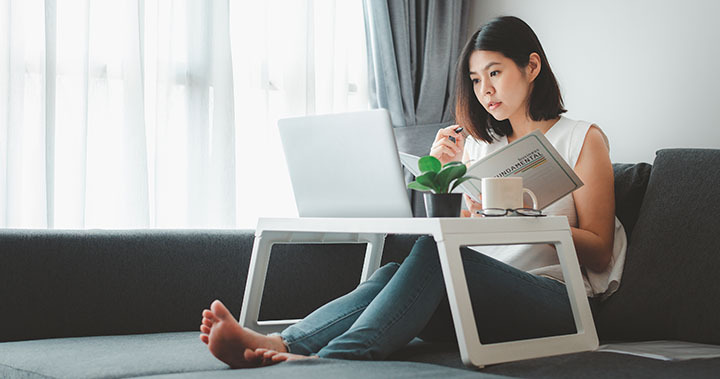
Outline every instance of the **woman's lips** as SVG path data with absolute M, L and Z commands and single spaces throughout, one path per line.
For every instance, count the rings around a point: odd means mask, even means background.
M 502 103 L 500 102 L 491 102 L 489 103 L 488 104 L 488 110 L 493 110 L 499 107 Z

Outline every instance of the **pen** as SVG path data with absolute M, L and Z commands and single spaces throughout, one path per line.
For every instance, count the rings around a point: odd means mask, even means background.
M 453 132 L 457 133 L 461 133 L 464 129 L 463 127 L 459 127 L 453 130 L 455 131 Z M 449 136 L 448 138 L 454 143 L 456 142 L 456 138 L 453 136 Z

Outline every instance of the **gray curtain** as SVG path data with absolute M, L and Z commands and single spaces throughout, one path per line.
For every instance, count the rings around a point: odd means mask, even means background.
M 421 125 L 446 124 L 452 121 L 455 65 L 461 48 L 465 42 L 468 4 L 461 0 L 364 0 L 365 18 L 368 48 L 371 104 L 376 108 L 387 108 L 390 112 L 395 127 Z
M 454 79 L 456 62 L 466 38 L 468 2 L 461 0 L 363 0 L 364 4 L 369 65 L 370 93 L 371 105 L 375 108 L 385 108 L 390 111 L 399 150 L 421 156 L 427 154 L 438 128 L 451 124 L 454 120 Z M 421 193 L 408 189 L 413 213 L 416 217 L 425 217 L 424 201 Z M 406 183 L 415 179 L 411 173 L 405 169 Z

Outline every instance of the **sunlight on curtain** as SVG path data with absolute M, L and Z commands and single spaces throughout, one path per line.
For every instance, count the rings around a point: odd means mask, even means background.
M 274 0 L 261 2 L 231 3 L 230 11 L 235 91 L 235 109 L 238 128 L 237 161 L 238 195 L 238 226 L 253 227 L 257 216 L 296 216 L 297 212 L 276 126 L 277 118 L 310 114 L 332 113 L 369 108 L 367 89 L 367 63 L 361 1 L 316 0 L 307 2 Z
M 43 3 L 39 0 L 31 0 L 23 2 L 21 7 L 14 7 L 12 16 L 10 12 L 10 4 L 7 0 L 0 4 L 0 24 L 2 28 L 0 32 L 0 48 L 2 55 L 0 62 L 0 76 L 3 84 L 0 88 L 0 141 L 0 174 L 2 174 L 0 191 L 0 226 L 10 225 L 43 227 L 47 226 L 45 200 L 46 196 L 45 175 L 45 128 L 44 79 L 43 75 L 44 67 L 44 22 Z
M 108 0 L 0 0 L 0 227 L 109 228 L 186 228 L 227 227 L 254 228 L 257 217 L 297 215 L 275 122 L 281 117 L 368 109 L 368 104 L 363 14 L 360 0 L 277 0 L 258 2 L 235 1 L 165 0 L 112 1 Z

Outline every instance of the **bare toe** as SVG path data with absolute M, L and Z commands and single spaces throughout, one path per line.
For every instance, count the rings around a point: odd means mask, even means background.
M 220 320 L 234 319 L 231 313 L 230 312 L 224 305 L 220 300 L 215 300 L 211 305 L 212 312 L 217 319 Z
M 274 350 L 266 350 L 263 354 L 263 359 L 266 360 L 271 360 L 273 356 L 274 356 L 281 353 Z
M 274 355 L 271 358 L 273 362 L 277 363 L 287 361 L 299 360 L 310 359 L 315 359 L 319 357 L 315 356 L 306 356 L 297 354 L 287 353 L 278 353 Z
M 205 325 L 201 325 L 200 330 L 201 332 L 205 334 L 209 334 L 211 330 L 211 328 Z
M 206 326 L 211 327 L 213 326 L 213 322 L 212 320 L 207 318 L 203 318 L 202 320 L 202 324 Z
M 208 309 L 204 309 L 202 313 L 203 318 L 206 318 L 211 320 L 211 321 L 216 319 L 216 318 L 213 312 Z
M 209 336 L 206 334 L 201 334 L 200 337 L 200 339 L 203 343 L 208 344 L 209 340 Z
M 258 353 L 257 351 L 250 349 L 246 349 L 243 354 L 244 359 L 248 362 L 249 365 L 254 366 L 259 366 L 263 364 L 263 355 Z

